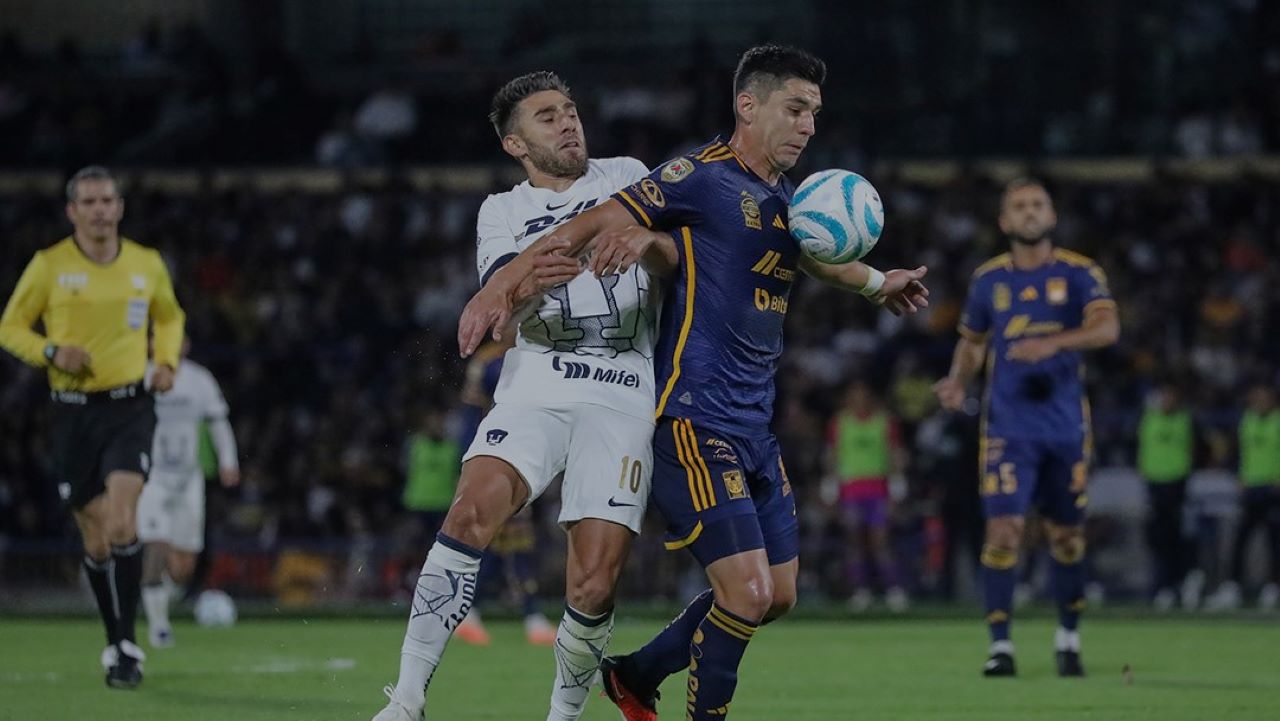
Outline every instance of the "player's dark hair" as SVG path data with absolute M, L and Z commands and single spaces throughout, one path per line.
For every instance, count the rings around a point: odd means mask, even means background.
M 76 201 L 79 182 L 85 180 L 104 180 L 111 181 L 119 191 L 119 183 L 106 167 L 93 165 L 85 167 L 77 171 L 67 182 L 65 190 L 67 200 L 70 204 Z
M 548 71 L 538 71 L 513 78 L 494 94 L 488 119 L 493 125 L 499 137 L 504 137 L 512 132 L 512 123 L 518 104 L 526 98 L 538 92 L 550 90 L 559 91 L 567 97 L 572 98 L 569 87 L 555 73 Z
M 752 47 L 742 55 L 734 74 L 734 97 L 747 89 L 764 98 L 778 88 L 788 79 L 797 78 L 821 86 L 826 76 L 826 65 L 822 60 L 807 52 L 794 47 L 771 44 Z
M 1008 182 L 1005 186 L 1001 194 L 999 208 L 1003 210 L 1010 196 L 1015 192 L 1022 189 L 1030 187 L 1039 187 L 1049 194 L 1049 188 L 1043 181 L 1037 178 L 1029 176 L 1020 176 Z

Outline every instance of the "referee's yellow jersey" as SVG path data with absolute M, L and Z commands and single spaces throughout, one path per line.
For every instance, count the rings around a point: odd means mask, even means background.
M 0 318 L 0 345 L 32 366 L 46 368 L 51 389 L 95 392 L 142 381 L 147 363 L 148 319 L 153 326 L 155 363 L 178 367 L 185 315 L 177 301 L 168 271 L 159 253 L 122 237 L 118 256 L 108 263 L 93 262 L 69 237 L 44 250 L 38 251 L 25 269 Z M 44 353 L 50 343 L 59 346 L 81 346 L 91 357 L 88 373 L 76 377 L 55 368 Z M 46 337 L 32 329 L 37 319 L 42 319 Z

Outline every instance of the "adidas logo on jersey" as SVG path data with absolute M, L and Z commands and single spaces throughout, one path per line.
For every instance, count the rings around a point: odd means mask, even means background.
M 640 377 L 637 373 L 615 369 L 594 368 L 586 363 L 571 361 L 562 361 L 558 355 L 552 358 L 553 371 L 561 372 L 565 380 L 575 380 L 586 379 L 607 384 L 618 385 L 629 388 L 638 388 L 640 384 Z
M 752 272 L 774 277 L 785 282 L 789 282 L 793 280 L 795 276 L 795 271 L 787 268 L 778 267 L 779 263 L 782 259 L 782 254 L 777 251 L 772 250 L 768 250 L 755 265 L 751 268 Z

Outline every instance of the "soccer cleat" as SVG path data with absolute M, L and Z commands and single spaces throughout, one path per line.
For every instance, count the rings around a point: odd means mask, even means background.
M 529 644 L 538 646 L 555 647 L 557 631 L 543 615 L 536 613 L 526 617 L 524 624 L 526 639 Z
M 910 603 L 909 598 L 905 590 L 899 586 L 889 587 L 885 594 L 885 599 L 886 605 L 890 611 L 896 614 L 902 613 L 908 610 Z
M 1085 671 L 1080 658 L 1079 651 L 1061 650 L 1056 652 L 1056 660 L 1059 677 L 1085 677 Z
M 149 627 L 148 632 L 149 643 L 152 648 L 161 649 L 172 648 L 175 644 L 171 628 L 167 627 Z
M 1177 597 L 1174 591 L 1168 587 L 1160 590 L 1154 595 L 1152 603 L 1154 611 L 1166 613 L 1172 610 L 1177 601 Z
M 1235 581 L 1226 581 L 1205 601 L 1205 610 L 1216 612 L 1239 610 L 1242 601 L 1240 587 Z
M 637 694 L 627 684 L 625 678 L 625 657 L 605 657 L 601 662 L 600 674 L 605 696 L 611 700 L 618 708 L 624 721 L 657 721 L 656 703 L 661 695 L 655 690 L 646 695 Z
M 479 646 L 486 646 L 490 644 L 491 638 L 484 626 L 478 613 L 473 610 L 460 622 L 453 634 L 466 643 Z
M 1262 587 L 1259 594 L 1257 604 L 1259 609 L 1265 611 L 1274 611 L 1280 603 L 1280 586 L 1274 583 L 1268 583 Z
M 142 663 L 145 659 L 145 655 L 137 645 L 127 640 L 120 642 L 116 662 L 106 673 L 106 683 L 110 688 L 128 690 L 136 689 L 141 683 L 143 678 Z
M 423 707 L 412 707 L 406 704 L 397 696 L 395 687 L 389 684 L 383 688 L 383 693 L 388 699 L 388 705 L 373 717 L 372 721 L 421 721 L 424 717 Z
M 994 652 L 989 658 L 984 665 L 983 670 L 983 676 L 988 677 L 1011 677 L 1016 676 L 1016 668 L 1013 655 L 1005 652 Z
M 853 613 L 864 613 L 869 610 L 873 603 L 873 597 L 871 591 L 865 588 L 860 588 L 851 595 L 847 603 L 849 610 Z
M 1205 581 L 1205 573 L 1198 569 L 1194 569 L 1187 573 L 1180 590 L 1181 601 L 1183 609 L 1189 611 L 1198 609 L 1201 605 Z

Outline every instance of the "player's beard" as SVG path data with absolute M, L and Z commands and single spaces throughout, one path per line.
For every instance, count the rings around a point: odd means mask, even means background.
M 553 177 L 562 178 L 579 178 L 586 174 L 587 166 L 587 155 L 585 143 L 582 144 L 582 154 L 580 158 L 568 156 L 562 156 L 552 149 L 526 142 L 529 162 L 541 172 Z
M 1011 239 L 1015 242 L 1023 245 L 1032 246 L 1036 245 L 1049 236 L 1052 231 L 1054 230 L 1055 226 L 1051 224 L 1039 229 L 1039 232 L 1032 234 L 1027 234 L 1019 231 L 1015 231 L 1010 234 Z

